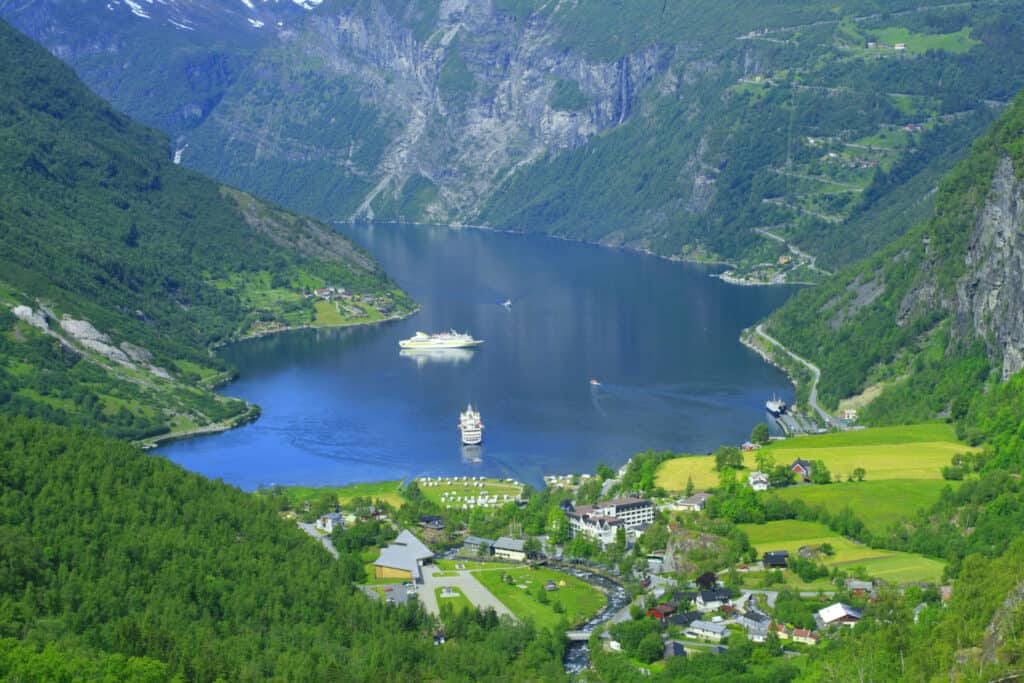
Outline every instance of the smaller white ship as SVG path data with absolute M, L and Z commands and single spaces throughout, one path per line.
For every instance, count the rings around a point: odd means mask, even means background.
M 512 307 L 512 303 L 511 299 L 506 299 L 502 304 L 506 309 L 510 309 Z
M 473 446 L 481 444 L 484 426 L 479 412 L 474 411 L 471 403 L 464 412 L 460 413 L 459 428 L 461 435 L 462 445 Z
M 458 333 L 453 331 L 436 334 L 429 334 L 422 332 L 417 332 L 412 338 L 400 341 L 399 345 L 403 349 L 417 350 L 467 348 L 475 347 L 483 343 L 483 340 L 474 339 L 471 335 L 464 333 Z
M 784 401 L 773 394 L 772 399 L 766 402 L 765 406 L 769 413 L 776 417 L 778 417 L 785 413 L 788 407 Z

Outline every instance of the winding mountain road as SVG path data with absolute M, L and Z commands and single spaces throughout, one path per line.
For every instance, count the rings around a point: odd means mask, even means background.
M 840 421 L 834 419 L 817 403 L 817 388 L 821 373 L 820 369 L 809 361 L 794 353 L 773 337 L 764 331 L 763 323 L 756 326 L 755 331 L 760 337 L 782 350 L 795 360 L 808 368 L 812 373 L 814 378 L 810 388 L 808 403 L 813 410 L 824 420 L 827 425 L 834 426 L 841 430 L 845 430 L 846 426 Z

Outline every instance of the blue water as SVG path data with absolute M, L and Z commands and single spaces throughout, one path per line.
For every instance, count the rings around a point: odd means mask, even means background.
M 377 257 L 391 275 L 423 306 L 421 312 L 408 320 L 374 327 L 298 332 L 239 343 L 221 351 L 240 371 L 240 379 L 223 390 L 262 406 L 262 419 L 240 429 L 164 446 L 159 451 L 189 469 L 249 489 L 272 484 L 324 485 L 440 474 L 515 477 L 537 485 L 544 474 L 592 471 L 600 461 L 616 467 L 640 450 L 653 449 L 704 454 L 724 443 L 740 443 L 764 416 L 764 402 L 773 392 L 791 401 L 792 389 L 782 374 L 738 343 L 739 332 L 783 302 L 792 289 L 733 287 L 707 275 L 714 270 L 618 250 L 531 236 L 433 227 L 364 225 L 339 228 Z M 487 341 L 480 349 L 431 357 L 407 357 L 399 354 L 398 341 L 420 331 L 448 330 L 466 331 Z M 456 427 L 458 414 L 470 402 L 481 411 L 485 425 L 485 444 L 477 450 L 462 449 Z M 500 303 L 511 297 L 510 310 Z

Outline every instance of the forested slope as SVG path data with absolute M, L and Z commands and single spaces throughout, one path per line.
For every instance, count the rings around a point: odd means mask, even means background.
M 392 607 L 370 599 L 351 584 L 364 570 L 357 553 L 337 561 L 278 514 L 271 501 L 185 471 L 162 458 L 149 456 L 122 442 L 27 420 L 0 417 L 0 680 L 93 680 L 286 681 L 561 680 L 562 637 L 502 623 L 492 614 L 449 620 L 449 641 L 443 649 L 432 645 L 432 620 L 415 607 Z
M 174 164 L 164 135 L 129 120 L 87 90 L 69 68 L 6 24 L 0 24 L 0 251 L 0 381 L 0 412 L 40 415 L 61 422 L 96 425 L 110 433 L 138 438 L 174 428 L 198 426 L 244 414 L 246 405 L 213 397 L 208 387 L 228 370 L 208 353 L 208 347 L 251 331 L 258 324 L 295 325 L 314 322 L 313 302 L 302 293 L 325 284 L 343 286 L 357 293 L 386 297 L 397 312 L 409 311 L 412 305 L 368 256 L 326 227 L 275 208 Z
M 1004 379 L 1020 370 L 1023 336 L 1020 308 L 1022 236 L 1020 177 L 1024 174 L 1024 98 L 1019 96 L 985 136 L 975 142 L 971 154 L 940 183 L 932 217 L 874 256 L 843 271 L 824 285 L 801 292 L 768 320 L 768 327 L 780 340 L 821 367 L 820 396 L 832 405 L 872 384 L 892 385 L 868 409 L 864 417 L 877 423 L 927 419 L 940 415 L 964 416 L 986 381 Z

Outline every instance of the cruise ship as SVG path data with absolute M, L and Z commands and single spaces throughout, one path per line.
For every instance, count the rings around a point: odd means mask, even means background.
M 785 413 L 788 407 L 785 401 L 773 395 L 771 400 L 766 401 L 765 407 L 773 416 L 778 417 Z
M 484 340 L 477 340 L 468 334 L 451 331 L 435 334 L 429 334 L 422 332 L 417 332 L 412 338 L 400 341 L 399 344 L 402 349 L 449 349 L 474 347 L 482 344 Z
M 461 433 L 462 445 L 479 445 L 482 441 L 482 437 L 484 426 L 481 420 L 480 413 L 473 410 L 471 403 L 464 412 L 460 413 L 459 429 Z

